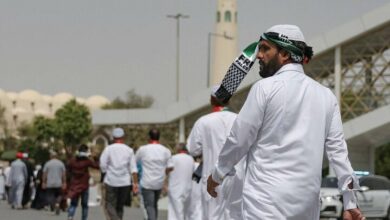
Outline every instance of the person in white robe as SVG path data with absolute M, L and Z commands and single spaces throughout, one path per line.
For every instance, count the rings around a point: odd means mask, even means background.
M 5 176 L 3 170 L 3 166 L 4 165 L 0 164 L 0 200 L 5 200 L 6 196 L 5 195 L 5 185 L 6 181 L 5 180 Z
M 202 220 L 202 212 L 199 210 L 202 210 L 201 195 L 201 187 L 200 183 L 199 183 L 193 179 L 192 184 L 191 182 L 192 185 L 190 197 L 189 207 L 187 217 L 188 215 L 188 220 Z M 197 169 L 200 163 L 197 161 L 199 157 L 196 157 L 194 162 L 194 166 L 193 173 Z
M 27 168 L 25 164 L 21 159 L 23 158 L 23 154 L 21 153 L 17 153 L 17 159 L 11 163 L 10 177 L 11 187 L 10 191 L 11 203 L 12 208 L 21 209 L 22 209 L 22 200 L 24 188 L 27 180 L 28 175 L 27 172 Z
M 229 215 L 241 215 L 241 208 L 235 209 L 235 211 L 240 213 L 231 213 L 229 209 L 231 188 L 232 184 L 240 179 L 234 177 L 234 173 L 232 172 L 223 185 L 216 189 L 223 195 L 217 198 L 212 198 L 207 192 L 207 178 L 211 173 L 212 169 L 216 163 L 220 151 L 224 144 L 232 126 L 236 118 L 237 114 L 228 110 L 226 106 L 229 103 L 223 103 L 217 100 L 214 93 L 218 90 L 219 86 L 214 86 L 211 94 L 210 101 L 213 108 L 213 112 L 203 116 L 196 121 L 187 140 L 187 148 L 192 156 L 197 156 L 202 155 L 203 161 L 203 165 L 202 176 L 200 181 L 202 192 L 201 196 L 202 204 L 202 211 L 203 219 L 213 220 L 230 219 Z M 240 188 L 234 190 L 239 194 L 231 198 L 241 198 L 241 193 Z M 238 165 L 235 169 L 241 169 L 242 165 Z M 241 207 L 240 201 L 236 206 Z
M 173 155 L 168 162 L 166 172 L 168 176 L 168 220 L 187 220 L 188 218 L 191 192 L 192 184 L 192 175 L 194 168 L 194 159 L 188 153 L 184 144 L 179 144 L 177 147 L 177 154 Z
M 264 79 L 257 82 L 253 85 L 222 150 L 219 156 L 218 162 L 208 179 L 208 192 L 214 197 L 219 197 L 216 187 L 224 182 L 225 177 L 243 157 L 247 155 L 247 167 L 245 175 L 243 194 L 243 219 L 248 220 L 308 220 L 319 219 L 321 170 L 324 149 L 339 180 L 339 188 L 343 195 L 345 219 L 365 219 L 357 207 L 354 191 L 359 189 L 359 184 L 349 161 L 347 148 L 343 134 L 341 117 L 337 100 L 332 91 L 305 75 L 302 65 L 310 60 L 313 54 L 312 48 L 306 45 L 302 32 L 296 25 L 277 25 L 272 27 L 262 35 L 258 45 L 259 51 L 257 55 L 260 65 L 260 74 Z

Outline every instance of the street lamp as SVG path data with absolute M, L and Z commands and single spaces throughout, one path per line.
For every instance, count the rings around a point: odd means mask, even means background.
M 184 15 L 180 13 L 179 13 L 175 15 L 167 15 L 168 18 L 176 19 L 176 101 L 179 101 L 179 77 L 180 59 L 180 19 L 183 18 L 189 18 L 189 16 L 188 15 Z
M 207 60 L 207 87 L 210 87 L 210 61 L 211 39 L 212 36 L 218 37 L 222 37 L 229 40 L 233 40 L 234 38 L 227 35 L 225 34 L 227 33 L 221 34 L 209 32 L 208 35 L 208 49 Z

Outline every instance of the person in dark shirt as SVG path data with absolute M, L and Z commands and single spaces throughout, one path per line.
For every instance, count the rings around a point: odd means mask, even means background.
M 98 161 L 89 159 L 90 154 L 87 146 L 83 144 L 79 148 L 77 152 L 77 156 L 69 161 L 68 166 L 67 166 L 70 178 L 70 183 L 69 185 L 67 197 L 71 200 L 70 205 L 68 209 L 68 220 L 72 220 L 76 210 L 78 203 L 79 198 L 81 198 L 82 216 L 82 220 L 86 220 L 88 216 L 88 209 L 89 187 L 89 182 L 90 176 L 88 168 L 92 167 L 97 169 L 99 168 Z

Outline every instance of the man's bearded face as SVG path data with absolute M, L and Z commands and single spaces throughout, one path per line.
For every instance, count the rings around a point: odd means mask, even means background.
M 263 78 L 265 78 L 273 76 L 281 67 L 282 66 L 278 59 L 278 51 L 268 62 L 268 63 L 263 62 L 265 61 L 259 60 L 259 75 Z

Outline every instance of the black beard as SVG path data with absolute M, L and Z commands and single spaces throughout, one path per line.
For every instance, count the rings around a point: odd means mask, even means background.
M 278 63 L 277 57 L 276 56 L 270 60 L 268 64 L 265 64 L 263 61 L 259 60 L 259 75 L 263 78 L 267 78 L 272 76 L 280 69 L 282 65 Z

